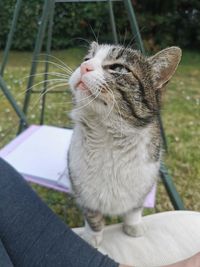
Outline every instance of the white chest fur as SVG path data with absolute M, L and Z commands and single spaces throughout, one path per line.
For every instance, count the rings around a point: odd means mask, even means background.
M 159 162 L 150 161 L 146 146 L 149 142 L 148 128 L 142 132 L 132 131 L 127 136 L 119 137 L 114 137 L 110 131 L 100 125 L 98 121 L 90 121 L 90 130 L 86 129 L 81 123 L 77 123 L 75 127 L 70 150 L 70 168 L 72 181 L 78 202 L 81 206 L 100 211 L 104 214 L 122 214 L 132 209 L 142 207 L 145 197 L 151 189 L 157 178 L 159 167 Z

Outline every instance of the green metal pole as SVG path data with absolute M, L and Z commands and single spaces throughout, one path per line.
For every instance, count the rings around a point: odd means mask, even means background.
M 118 40 L 116 28 L 115 17 L 114 18 L 113 5 L 112 0 L 108 0 L 109 6 L 110 19 L 111 23 L 112 31 L 114 42 L 116 44 L 118 44 Z
M 0 75 L 3 77 L 4 72 L 6 64 L 7 64 L 9 51 L 11 46 L 13 37 L 15 30 L 17 22 L 17 21 L 21 7 L 22 3 L 22 0 L 18 0 L 16 3 L 15 8 L 13 19 L 11 25 L 10 31 L 8 35 L 8 40 L 7 38 L 6 46 L 4 52 L 1 66 Z
M 140 33 L 136 18 L 134 10 L 132 5 L 131 0 L 124 0 L 125 7 L 126 7 L 129 18 L 130 23 L 133 35 L 134 35 L 137 45 L 138 49 L 144 54 L 145 54 L 145 52 L 143 44 Z
M 36 42 L 33 54 L 32 63 L 29 78 L 27 85 L 27 87 L 24 101 L 23 110 L 24 113 L 27 114 L 29 104 L 32 91 L 32 89 L 31 88 L 34 82 L 35 75 L 38 63 L 37 61 L 38 59 L 39 53 L 40 53 L 44 37 L 46 26 L 48 18 L 49 8 L 49 0 L 45 0 L 43 7 L 42 17 L 41 18 L 39 24 L 40 24 L 36 40 Z M 23 126 L 24 125 L 20 124 L 19 129 L 19 133 L 23 130 Z
M 171 201 L 175 210 L 184 210 L 185 208 L 183 203 L 178 192 L 177 191 L 173 183 L 172 178 L 169 174 L 163 162 L 161 165 L 160 172 L 161 178 L 164 184 Z
M 28 81 L 25 98 L 23 109 L 23 111 L 26 115 L 27 112 L 30 99 L 31 93 L 32 90 L 30 89 L 32 86 L 34 82 L 34 75 L 35 75 L 38 63 L 37 62 L 39 54 L 40 53 L 44 37 L 46 27 L 49 11 L 49 0 L 45 0 L 45 3 L 44 3 L 42 16 L 40 21 L 40 25 L 37 37 L 34 51 L 33 55 L 32 64 L 30 72 L 30 77 Z
M 167 141 L 164 129 L 162 120 L 160 112 L 159 112 L 158 116 L 160 127 L 161 134 L 163 143 L 163 148 L 164 148 L 166 152 L 168 152 L 168 148 Z
M 46 50 L 45 67 L 45 72 L 44 79 L 46 82 L 44 83 L 44 87 L 42 91 L 42 106 L 40 120 L 40 121 L 41 126 L 44 122 L 45 104 L 47 88 L 48 84 L 47 80 L 48 80 L 49 62 L 49 56 L 51 52 L 52 34 L 53 26 L 53 22 L 55 7 L 55 0 L 50 0 L 49 10 L 50 8 L 49 16 L 48 33 Z
M 27 127 L 28 125 L 28 123 L 25 115 L 21 110 L 17 104 L 15 100 L 7 87 L 6 83 L 5 82 L 1 76 L 0 74 L 0 86 L 5 96 L 6 97 L 13 108 L 18 116 L 22 125 L 24 126 L 22 127 Z

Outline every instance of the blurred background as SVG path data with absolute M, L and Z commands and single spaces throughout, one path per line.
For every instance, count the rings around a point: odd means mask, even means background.
M 164 47 L 176 44 L 183 48 L 192 49 L 200 47 L 200 2 L 197 0 L 170 0 L 166 1 L 158 0 L 132 0 L 137 15 L 137 19 L 145 46 L 147 50 L 154 51 Z M 112 41 L 112 33 L 111 31 L 108 7 L 107 3 L 98 2 L 96 3 L 79 3 L 57 3 L 54 17 L 53 36 L 52 49 L 65 49 L 74 46 L 76 38 L 85 38 L 93 41 L 94 37 L 91 27 L 98 36 L 100 42 L 107 42 Z M 12 47 L 13 49 L 22 51 L 26 50 L 33 51 L 35 37 L 38 29 L 38 22 L 43 6 L 43 0 L 24 0 Z M 0 16 L 1 20 L 0 27 L 0 49 L 4 48 L 10 26 L 10 21 L 13 15 L 15 0 L 1 0 L 0 5 Z M 118 33 L 122 43 L 125 36 L 127 40 L 132 38 L 129 24 L 123 2 L 114 3 L 114 10 Z
M 132 3 L 134 7 L 142 38 L 147 55 L 154 53 L 166 47 L 174 45 L 180 46 L 183 50 L 183 58 L 174 77 L 168 86 L 165 94 L 162 115 L 168 146 L 168 151 L 164 157 L 166 164 L 185 205 L 186 209 L 195 210 L 200 210 L 200 0 L 171 0 L 167 1 L 157 0 L 133 0 Z M 73 70 L 79 65 L 91 41 L 98 39 L 99 43 L 112 43 L 113 39 L 109 15 L 108 4 L 104 2 L 97 2 L 93 3 L 57 3 L 55 9 L 52 39 L 52 55 L 49 72 L 67 74 L 64 63 Z M 28 76 L 30 71 L 33 52 L 44 1 L 40 0 L 24 0 L 20 13 L 15 32 L 8 63 L 5 70 L 4 79 L 20 107 L 23 105 Z M 72 102 L 67 83 L 59 84 L 52 80 L 48 82 L 51 88 L 63 89 L 63 93 L 48 95 L 46 102 L 45 124 L 55 125 L 64 127 L 70 124 L 69 113 L 72 107 Z M 78 226 L 82 224 L 82 217 L 72 198 L 68 195 L 44 188 L 37 185 L 31 185 L 49 206 L 65 221 L 71 226 Z M 12 108 L 0 90 L 0 148 L 9 142 L 16 135 L 19 122 Z M 135 47 L 134 40 L 123 2 L 115 2 L 113 5 L 117 28 L 119 43 Z M 0 0 L 0 61 L 2 57 L 11 23 L 16 1 L 12 0 Z M 159 183 L 155 209 L 144 210 L 146 214 L 173 209 L 162 183 Z M 27 117 L 30 123 L 38 123 L 38 119 L 41 108 L 41 94 L 34 94 L 31 98 L 29 110 Z M 44 72 L 44 55 L 41 55 L 35 80 L 34 87 L 40 91 L 42 78 L 40 74 Z M 107 218 L 108 223 L 118 221 L 118 217 L 113 219 Z M 62 68 L 57 66 L 58 62 Z M 59 60 L 63 61 L 62 65 Z

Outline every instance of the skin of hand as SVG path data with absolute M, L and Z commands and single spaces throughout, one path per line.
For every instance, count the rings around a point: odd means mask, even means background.
M 200 252 L 187 259 L 176 263 L 174 264 L 168 265 L 163 267 L 199 267 L 200 265 Z
M 200 267 L 200 252 L 187 259 L 173 264 L 162 266 L 159 267 Z M 131 266 L 120 264 L 119 267 L 133 267 L 135 266 Z

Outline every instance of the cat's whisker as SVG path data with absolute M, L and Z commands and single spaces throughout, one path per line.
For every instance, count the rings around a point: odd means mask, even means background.
M 79 101 L 76 102 L 79 103 L 80 103 L 94 96 L 90 95 L 84 98 Z M 96 93 L 96 92 L 95 91 L 95 93 Z
M 27 91 L 28 91 L 41 84 L 46 83 L 50 83 L 60 81 L 65 81 L 67 85 L 68 83 L 68 79 L 64 79 L 60 78 L 61 79 L 50 79 L 44 80 L 35 84 L 27 89 Z
M 80 101 L 76 101 L 77 104 L 85 101 L 90 98 L 92 98 L 94 101 L 94 96 L 92 95 L 90 95 L 86 97 L 81 99 Z M 69 101 L 66 102 L 66 101 L 61 103 L 64 105 L 66 104 L 70 104 L 74 102 L 71 101 L 67 102 Z M 94 94 L 99 91 L 97 89 L 95 93 L 94 91 Z M 62 104 L 60 103 L 56 102 L 58 103 L 55 104 Z
M 98 43 L 98 40 L 97 36 L 94 31 L 90 23 L 89 22 L 89 26 L 91 30 L 96 42 Z
M 71 68 L 63 62 L 59 60 L 61 63 L 60 65 L 59 63 L 49 60 L 46 59 L 45 61 L 48 63 L 50 63 L 56 66 L 56 67 L 60 67 L 64 69 L 64 71 L 69 71 L 71 74 L 73 72 L 72 68 Z M 53 56 L 52 56 L 53 58 L 55 57 Z
M 53 58 L 54 59 L 55 59 L 63 65 L 63 67 L 65 67 L 72 71 L 74 71 L 72 69 L 61 60 L 55 56 L 54 56 L 50 54 L 41 53 L 40 55 L 41 55 Z
M 77 111 L 78 110 L 80 110 L 92 103 L 100 94 L 101 92 L 100 90 L 99 93 L 94 97 L 92 94 L 91 97 L 93 97 L 91 101 L 90 101 L 84 105 L 80 107 L 76 108 L 73 109 Z
M 75 103 L 80 103 L 94 96 L 90 95 L 84 98 L 79 101 L 78 101 Z M 63 105 L 70 104 L 72 104 L 72 101 L 66 101 L 68 102 L 63 102 Z M 61 86 L 67 85 L 65 83 L 61 83 L 60 87 Z M 53 86 L 50 88 L 54 89 L 56 87 Z M 57 102 L 57 104 L 61 104 L 59 103 Z M 59 86 L 55 86 L 57 87 Z
M 33 62 L 42 63 L 49 63 L 53 65 L 54 66 L 55 66 L 60 69 L 70 74 L 72 74 L 73 71 L 59 64 L 52 61 L 42 60 L 36 60 Z
M 94 98 L 92 97 L 94 96 L 90 95 L 86 97 L 81 99 L 80 101 L 76 101 L 77 104 L 85 101 L 90 98 Z M 59 103 L 57 102 L 55 103 L 60 105 L 61 104 L 65 105 L 66 104 L 71 104 L 74 102 L 70 101 L 65 101 L 61 103 L 62 102 Z
M 44 80 L 38 83 L 37 83 L 30 87 L 17 94 L 15 97 L 17 99 L 26 94 L 26 92 L 30 91 L 31 90 L 35 87 L 36 87 L 41 84 L 46 82 L 50 83 L 50 82 L 65 81 L 67 86 L 68 82 L 68 78 L 66 76 L 66 79 L 52 79 Z
M 45 83 L 46 82 L 50 83 L 59 81 L 59 82 L 61 81 L 65 81 L 67 86 L 68 82 L 68 79 L 47 79 L 49 80 L 44 80 L 35 84 L 32 86 L 26 89 L 22 92 L 17 95 L 16 98 L 20 97 L 25 94 L 26 94 L 26 92 L 30 91 L 34 88 L 40 85 Z
M 102 80 L 102 76 L 98 74 L 97 73 L 96 81 L 95 79 L 95 84 L 98 85 L 99 89 L 100 87 L 100 83 L 98 83 Z M 98 87 L 95 92 L 92 93 L 95 94 L 99 92 Z M 89 88 L 92 88 L 93 86 L 92 82 L 91 84 L 90 82 Z M 87 97 L 82 100 L 85 100 L 89 97 Z M 91 95 L 90 97 L 92 97 Z M 100 92 L 101 94 L 101 91 Z M 99 94 L 98 95 L 99 97 Z
M 75 111 L 80 110 L 92 103 L 98 96 L 99 95 L 96 96 L 90 101 L 86 104 L 78 108 L 73 109 L 75 110 L 77 110 Z M 99 94 L 100 94 L 100 93 L 99 92 Z M 91 95 L 91 97 L 92 97 L 92 96 Z
M 54 89 L 59 87 L 64 86 L 67 84 L 65 83 L 59 83 L 59 84 L 52 86 L 48 88 L 43 92 L 40 93 L 39 98 L 35 101 L 30 109 L 30 111 L 34 111 L 33 110 L 39 102 L 40 100 L 41 102 L 42 97 L 49 92 Z
M 40 94 L 42 95 L 47 93 L 53 89 L 60 87 L 63 87 L 67 85 L 66 83 L 59 83 L 57 84 L 52 85 L 54 86 L 49 87 L 43 92 Z
M 72 39 L 77 40 L 75 39 L 80 40 L 81 40 L 85 41 L 89 46 L 91 42 L 88 40 L 84 38 L 78 37 L 76 38 L 71 39 L 74 40 Z M 83 46 L 87 48 L 89 47 L 85 46 Z
M 70 75 L 62 73 L 56 72 L 43 72 L 41 73 L 34 74 L 32 75 L 28 75 L 21 78 L 21 80 L 28 79 L 26 78 L 41 76 L 45 75 L 52 76 L 60 77 L 69 78 L 70 76 Z
M 125 29 L 125 31 L 123 43 L 122 45 L 125 46 L 125 42 L 127 37 L 127 29 Z
M 100 31 L 102 24 L 103 23 L 100 23 L 99 28 L 97 34 L 97 40 L 99 40 Z
M 130 47 L 131 47 L 132 44 L 135 40 L 137 36 L 137 34 L 133 35 L 133 36 L 126 46 L 124 44 L 125 50 L 123 51 L 125 51 Z
M 97 96 L 94 97 L 94 95 L 88 95 L 87 97 L 83 98 L 79 101 L 76 101 L 77 105 L 78 104 L 87 100 L 88 99 L 92 98 L 92 101 L 91 101 L 85 105 L 80 107 L 80 109 L 88 105 L 89 104 L 98 97 L 100 92 L 99 92 Z M 73 102 L 71 101 L 68 102 L 64 101 L 66 102 L 62 102 L 63 105 L 67 104 L 71 104 Z M 97 90 L 94 92 L 93 93 L 95 94 L 99 91 Z M 59 104 L 60 104 L 60 103 L 56 103 Z

